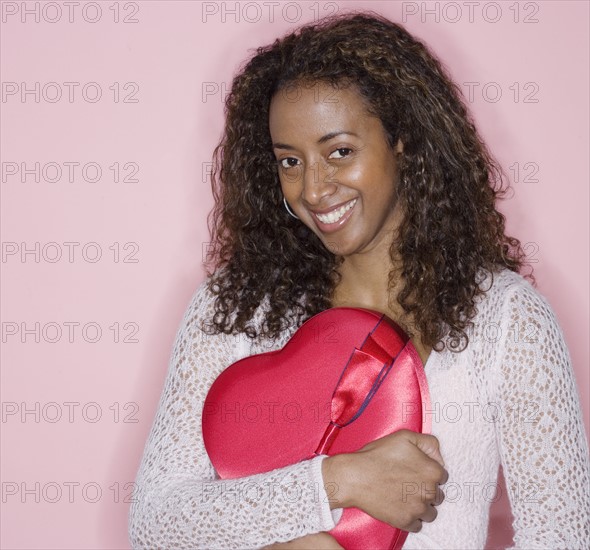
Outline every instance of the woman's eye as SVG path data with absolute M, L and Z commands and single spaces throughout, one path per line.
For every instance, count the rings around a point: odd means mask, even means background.
M 289 157 L 290 158 L 286 158 L 279 160 L 279 163 L 281 167 L 286 169 L 294 167 L 298 165 L 299 161 L 295 158 Z
M 334 158 L 338 159 L 339 158 L 343 158 L 349 155 L 352 151 L 350 148 L 343 147 L 335 150 L 334 152 L 330 154 L 329 158 Z M 334 155 L 339 155 L 337 156 Z

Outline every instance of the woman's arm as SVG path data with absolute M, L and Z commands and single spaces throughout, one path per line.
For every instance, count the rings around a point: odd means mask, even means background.
M 328 533 L 322 532 L 315 534 L 309 535 L 284 543 L 276 543 L 265 547 L 261 550 L 344 550 L 342 546 Z
M 328 534 L 313 535 L 333 529 L 345 506 L 355 506 L 380 519 L 407 530 L 418 531 L 422 521 L 433 521 L 437 513 L 432 505 L 442 502 L 442 492 L 437 486 L 447 478 L 434 436 L 403 430 L 370 443 L 358 451 L 328 458 L 323 455 L 269 472 L 233 480 L 219 480 L 204 447 L 201 427 L 203 403 L 211 385 L 224 368 L 248 353 L 250 346 L 240 346 L 239 338 L 226 335 L 207 336 L 199 328 L 200 320 L 212 318 L 212 298 L 203 284 L 194 296 L 179 329 L 157 413 L 146 445 L 136 481 L 136 488 L 129 518 L 129 537 L 134 548 L 225 548 L 259 548 L 270 544 L 291 541 L 298 544 L 335 544 Z M 343 496 L 342 502 L 328 499 L 324 486 L 324 479 Z M 404 497 L 403 486 L 409 482 L 422 490 Z
M 238 337 L 223 335 L 207 336 L 198 328 L 202 319 L 210 319 L 212 298 L 204 283 L 197 290 L 186 312 L 178 332 L 158 409 L 146 446 L 136 481 L 136 488 L 129 518 L 129 536 L 133 548 L 208 548 L 257 548 L 278 541 L 288 541 L 308 534 L 331 530 L 340 511 L 331 512 L 322 481 L 321 464 L 325 457 L 321 456 L 270 472 L 234 480 L 219 480 L 204 447 L 201 430 L 202 409 L 204 400 L 211 385 L 221 371 L 240 357 Z
M 504 349 L 496 373 L 496 391 L 492 398 L 498 400 L 496 430 L 507 488 L 514 518 L 514 549 L 549 548 L 590 549 L 590 470 L 587 439 L 585 435 L 580 403 L 570 357 L 561 331 L 551 307 L 529 284 L 514 286 L 506 298 L 503 310 Z

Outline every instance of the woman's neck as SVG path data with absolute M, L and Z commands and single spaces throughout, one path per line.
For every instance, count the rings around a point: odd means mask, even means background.
M 373 253 L 367 254 L 357 254 L 353 256 L 346 257 L 338 269 L 341 279 L 334 292 L 333 301 L 340 304 L 344 302 L 354 302 L 357 307 L 365 307 L 374 309 L 389 308 L 388 299 L 390 292 L 388 287 L 390 271 L 394 265 L 387 251 L 383 250 L 380 254 Z M 398 291 L 402 282 L 400 277 L 394 279 L 394 292 Z M 399 268 L 395 271 L 401 272 Z
M 335 287 L 331 302 L 332 307 L 354 307 L 371 309 L 383 313 L 403 327 L 413 324 L 404 311 L 396 302 L 395 297 L 403 285 L 401 277 L 394 278 L 392 290 L 388 289 L 389 273 L 392 264 L 390 259 L 386 261 L 376 262 L 371 258 L 363 258 L 355 257 L 346 259 L 338 270 L 341 276 L 339 284 Z M 411 339 L 424 364 L 431 351 L 431 347 L 423 345 L 419 333 Z M 401 273 L 399 267 L 397 271 Z

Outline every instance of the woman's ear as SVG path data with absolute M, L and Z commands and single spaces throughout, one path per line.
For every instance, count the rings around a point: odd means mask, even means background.
M 397 143 L 394 148 L 395 153 L 397 154 L 401 154 L 403 151 L 403 141 L 402 143 L 401 139 L 398 139 Z

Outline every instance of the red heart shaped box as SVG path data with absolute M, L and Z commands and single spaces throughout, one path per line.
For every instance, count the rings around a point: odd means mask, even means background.
M 211 461 L 221 479 L 232 479 L 270 471 L 322 454 L 331 455 L 356 451 L 372 441 L 401 429 L 430 433 L 429 416 L 422 413 L 430 402 L 425 373 L 419 355 L 404 331 L 384 314 L 363 308 L 336 307 L 326 310 L 308 319 L 281 349 L 246 357 L 227 367 L 213 383 L 204 402 L 202 422 L 204 443 Z M 346 549 L 397 549 L 402 547 L 408 533 L 375 519 L 358 508 L 345 508 L 339 523 L 329 532 Z M 349 414 L 346 426 L 334 421 Z M 335 497 L 337 488 L 326 487 L 327 494 Z

